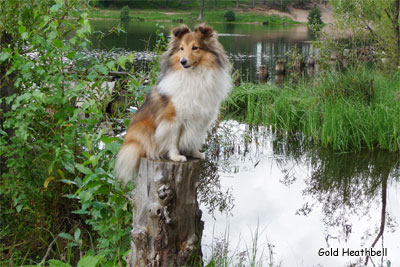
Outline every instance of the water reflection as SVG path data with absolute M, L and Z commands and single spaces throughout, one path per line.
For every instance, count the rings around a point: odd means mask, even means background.
M 311 176 L 304 181 L 307 186 L 302 192 L 304 196 L 310 196 L 314 202 L 305 202 L 301 208 L 297 210 L 296 214 L 308 216 L 314 208 L 322 206 L 323 222 L 326 227 L 325 240 L 329 248 L 331 239 L 347 242 L 354 228 L 359 226 L 351 218 L 355 216 L 362 220 L 376 223 L 364 231 L 362 246 L 373 247 L 382 239 L 381 247 L 384 248 L 384 231 L 395 232 L 398 225 L 395 219 L 387 209 L 388 193 L 388 184 L 394 186 L 399 179 L 400 162 L 398 154 L 385 151 L 365 151 L 358 153 L 336 153 L 327 149 L 309 147 L 304 150 L 305 145 L 300 136 L 297 140 L 275 141 L 274 152 L 281 155 L 285 155 L 287 159 L 309 164 L 311 168 Z M 373 219 L 370 215 L 371 209 L 373 205 L 380 207 L 381 214 Z M 297 179 L 291 175 L 285 175 L 283 183 L 289 185 Z M 383 256 L 380 261 L 383 265 Z M 370 260 L 365 258 L 366 263 Z
M 282 261 L 282 266 L 314 266 L 318 264 L 325 266 L 355 266 L 367 264 L 369 266 L 386 266 L 386 261 L 396 262 L 400 261 L 398 235 L 398 225 L 397 220 L 400 215 L 400 209 L 397 184 L 399 180 L 400 163 L 398 154 L 381 151 L 354 153 L 340 153 L 314 146 L 300 135 L 292 137 L 277 134 L 264 127 L 254 127 L 230 121 L 222 123 L 213 136 L 214 158 L 216 159 L 221 188 L 230 188 L 236 203 L 231 217 L 223 214 L 216 217 L 216 221 L 205 215 L 206 225 L 204 242 L 210 241 L 210 228 L 218 227 L 222 233 L 227 223 L 234 233 L 231 239 L 234 247 L 240 238 L 246 240 L 246 231 L 255 225 L 257 218 L 261 226 L 265 225 L 268 233 L 267 239 L 276 246 L 276 252 Z M 352 256 L 324 257 L 318 256 L 318 249 L 323 248 L 338 248 L 341 254 L 342 249 L 359 250 L 371 247 L 377 249 L 388 248 L 388 255 L 378 257 Z M 252 238 L 247 233 L 247 241 Z M 235 237 L 238 231 L 240 237 Z

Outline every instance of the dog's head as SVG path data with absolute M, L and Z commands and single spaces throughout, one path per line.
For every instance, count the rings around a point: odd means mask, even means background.
M 194 31 L 191 31 L 187 26 L 183 26 L 173 29 L 171 41 L 167 53 L 169 60 L 169 66 L 176 70 L 183 69 L 190 70 L 202 66 L 208 68 L 216 68 L 224 63 L 226 57 L 225 52 L 218 41 L 217 36 L 212 27 L 204 25 L 199 25 L 195 27 Z

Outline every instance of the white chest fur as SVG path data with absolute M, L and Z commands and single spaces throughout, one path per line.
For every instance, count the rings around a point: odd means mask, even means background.
M 208 129 L 217 116 L 221 102 L 225 99 L 232 86 L 230 74 L 227 70 L 212 70 L 199 67 L 195 69 L 183 69 L 179 71 L 168 73 L 159 83 L 157 88 L 160 93 L 169 96 L 175 107 L 176 111 L 176 118 L 175 123 L 183 132 L 179 142 L 179 149 L 182 151 L 194 151 L 200 149 L 204 141 Z M 160 128 L 159 134 L 164 136 L 165 131 Z
M 173 102 L 176 109 L 178 118 L 190 119 L 194 116 L 198 118 L 203 116 L 207 117 L 218 111 L 220 103 L 225 99 L 232 85 L 230 74 L 224 70 L 211 70 L 200 67 L 193 69 L 183 69 L 179 71 L 169 73 L 159 82 L 158 87 L 159 92 L 171 97 L 171 101 Z

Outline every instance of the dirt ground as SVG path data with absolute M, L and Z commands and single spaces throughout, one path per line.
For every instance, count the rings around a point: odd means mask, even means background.
M 250 8 L 247 10 L 267 15 L 277 15 L 282 17 L 286 17 L 295 21 L 302 23 L 306 23 L 308 14 L 311 9 L 315 4 L 321 11 L 322 19 L 325 24 L 329 24 L 334 22 L 333 13 L 332 8 L 328 5 L 320 4 L 311 2 L 303 8 L 297 8 L 293 6 L 288 7 L 286 13 L 279 10 L 275 9 L 260 7 Z M 234 10 L 237 12 L 244 12 L 241 8 Z

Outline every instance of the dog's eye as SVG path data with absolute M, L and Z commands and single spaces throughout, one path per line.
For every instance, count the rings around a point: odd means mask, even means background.
M 185 49 L 183 47 L 179 47 L 181 48 L 179 49 L 183 51 Z
M 197 46 L 193 46 L 192 49 L 193 50 L 198 50 L 198 47 Z

